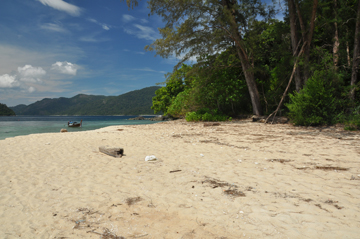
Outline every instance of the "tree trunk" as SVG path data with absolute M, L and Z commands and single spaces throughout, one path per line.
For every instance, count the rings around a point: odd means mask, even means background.
M 337 71 L 338 67 L 339 55 L 339 46 L 340 46 L 338 30 L 337 17 L 337 0 L 334 0 L 334 12 L 335 20 L 334 24 L 335 30 L 334 40 L 333 49 L 333 60 L 336 71 Z
M 253 114 L 259 116 L 263 114 L 261 105 L 260 101 L 260 97 L 255 80 L 254 75 L 253 68 L 250 62 L 249 57 L 242 45 L 243 40 L 239 31 L 235 16 L 236 14 L 235 10 L 231 7 L 235 4 L 228 0 L 222 0 L 222 4 L 224 7 L 224 14 L 229 16 L 230 20 L 229 25 L 231 36 L 235 42 L 237 52 L 241 62 L 242 67 L 245 77 L 249 92 L 251 100 L 253 110 Z
M 244 74 L 245 74 L 245 77 L 249 92 L 252 104 L 253 110 L 253 114 L 259 116 L 263 114 L 261 105 L 260 100 L 260 96 L 257 87 L 254 77 L 253 68 L 246 59 L 246 57 L 238 47 L 237 48 L 238 56 L 239 56 Z
M 346 41 L 346 46 L 347 58 L 347 62 L 349 69 L 351 66 L 351 60 L 350 56 L 349 43 L 350 42 Z M 347 37 L 346 39 L 348 39 Z
M 292 48 L 293 56 L 296 56 L 297 54 L 298 40 L 296 26 L 296 12 L 294 0 L 288 0 L 289 14 L 290 19 L 291 39 Z M 301 78 L 299 69 L 297 68 L 295 72 L 295 81 L 296 91 L 298 92 L 302 89 L 303 85 L 302 79 Z
M 358 0 L 358 5 L 356 23 L 355 34 L 354 47 L 353 60 L 352 65 L 351 84 L 352 88 L 350 92 L 350 96 L 352 101 L 356 100 L 355 99 L 355 86 L 357 82 L 357 77 L 358 69 L 360 61 L 360 57 L 359 53 L 360 43 L 360 0 Z
M 300 25 L 303 41 L 304 43 L 306 40 L 306 30 L 304 22 L 302 18 L 302 15 L 301 15 L 299 6 L 297 0 L 295 0 L 296 9 Z
M 304 62 L 304 83 L 306 84 L 307 81 L 310 76 L 310 66 L 309 64 L 310 60 L 310 56 L 311 44 L 314 30 L 315 26 L 315 21 L 316 11 L 318 3 L 318 0 L 314 0 L 313 2 L 313 6 L 312 13 L 310 21 L 310 27 L 309 31 L 307 35 L 307 39 L 306 40 L 307 42 L 304 53 L 305 53 Z

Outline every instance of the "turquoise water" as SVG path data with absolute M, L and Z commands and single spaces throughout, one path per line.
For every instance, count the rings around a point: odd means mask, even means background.
M 128 125 L 149 124 L 156 123 L 156 121 L 146 120 L 127 120 L 130 118 L 137 117 L 135 116 L 17 116 L 13 117 L 0 117 L 0 140 L 7 138 L 16 136 L 33 134 L 38 133 L 50 133 L 59 132 L 63 128 L 67 129 L 70 132 L 93 130 L 109 126 L 116 125 Z M 81 118 L 83 120 L 82 127 L 76 128 L 67 127 L 67 121 L 73 121 L 80 122 Z M 152 118 L 150 116 L 144 118 Z

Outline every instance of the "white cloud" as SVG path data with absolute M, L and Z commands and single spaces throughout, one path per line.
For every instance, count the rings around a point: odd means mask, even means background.
M 110 30 L 111 26 L 103 23 L 98 22 L 96 19 L 90 18 L 89 17 L 88 21 L 92 22 L 100 26 L 105 30 Z
M 165 74 L 168 72 L 162 71 L 157 71 L 152 69 L 148 67 L 144 67 L 146 68 L 139 69 L 135 69 L 133 70 L 140 71 L 153 72 Z
M 67 3 L 62 0 L 37 0 L 39 1 L 44 5 L 51 7 L 60 11 L 64 11 L 73 16 L 79 16 L 81 13 L 81 9 L 78 7 L 72 4 Z
M 0 76 L 0 88 L 14 88 L 20 86 L 20 83 L 16 80 L 16 76 L 13 76 L 6 74 Z
M 49 47 L 45 45 L 41 48 L 27 48 L 5 44 L 0 44 L 0 75 L 14 73 L 11 73 L 11 70 L 16 70 L 15 74 L 16 74 L 18 66 L 24 66 L 30 64 L 34 66 L 42 66 L 45 70 L 49 67 L 51 67 L 51 62 L 53 63 L 61 59 L 65 59 L 69 62 L 75 62 L 86 55 L 80 47 L 74 47 L 64 41 L 59 43 L 56 47 Z
M 10 74 L 5 74 L 0 76 L 0 90 L 5 88 L 10 89 L 14 89 L 18 88 L 27 91 L 31 93 L 37 90 L 35 88 L 34 86 L 28 86 L 28 84 L 38 83 L 42 81 L 40 78 L 46 75 L 46 71 L 44 70 L 40 67 L 33 67 L 30 65 L 26 65 L 23 67 L 18 67 L 18 73 L 16 74 L 8 75 Z
M 108 38 L 96 38 L 96 36 L 94 35 L 90 35 L 92 36 L 84 36 L 79 38 L 80 41 L 87 42 L 94 42 L 92 43 L 103 42 L 111 40 Z
M 46 75 L 46 71 L 44 70 L 40 67 L 33 67 L 30 65 L 26 65 L 23 67 L 18 67 L 19 76 L 18 76 L 20 81 L 33 83 L 41 81 L 40 77 Z
M 125 28 L 125 32 L 126 32 L 129 34 L 134 35 L 139 38 L 142 39 L 144 39 L 154 41 L 161 36 L 154 30 L 150 27 L 145 26 L 138 24 L 133 24 L 134 28 Z
M 135 20 L 135 18 L 134 17 L 130 15 L 124 14 L 123 17 L 124 22 L 129 22 Z
M 73 64 L 69 62 L 63 61 L 65 62 L 57 62 L 53 64 L 52 65 L 51 70 L 64 74 L 73 75 L 75 76 L 77 74 L 77 70 L 81 67 L 77 66 L 79 65 Z
M 80 41 L 87 42 L 99 42 L 101 41 L 96 39 L 92 36 L 87 36 L 79 38 Z
M 51 31 L 60 32 L 64 33 L 68 31 L 61 26 L 57 24 L 53 23 L 47 23 L 40 26 L 43 29 Z
M 140 19 L 141 23 L 148 23 L 149 21 L 145 19 L 141 19 L 141 21 Z
M 35 88 L 31 86 L 31 87 L 28 88 L 28 92 L 31 93 L 35 92 L 37 90 Z

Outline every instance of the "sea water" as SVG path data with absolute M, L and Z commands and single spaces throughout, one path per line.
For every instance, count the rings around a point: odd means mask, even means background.
M 149 124 L 156 123 L 156 121 L 151 121 L 150 118 L 154 116 L 144 116 L 147 120 L 129 120 L 129 118 L 133 118 L 137 116 L 13 116 L 9 117 L 5 116 L 0 118 L 0 140 L 4 140 L 6 138 L 24 135 L 43 133 L 50 133 L 59 132 L 63 128 L 67 129 L 70 132 L 93 130 L 109 126 L 116 125 L 128 125 Z M 71 121 L 76 122 L 80 122 L 82 119 L 82 127 L 68 127 L 67 122 Z

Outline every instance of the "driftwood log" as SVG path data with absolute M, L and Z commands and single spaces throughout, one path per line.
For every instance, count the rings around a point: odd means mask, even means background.
M 204 127 L 213 126 L 218 126 L 221 124 L 217 122 L 206 122 L 205 124 L 204 122 Z
M 99 146 L 99 151 L 110 156 L 117 157 L 115 158 L 120 158 L 122 157 L 124 153 L 124 149 L 123 148 L 115 147 L 111 147 L 101 146 L 100 148 Z

